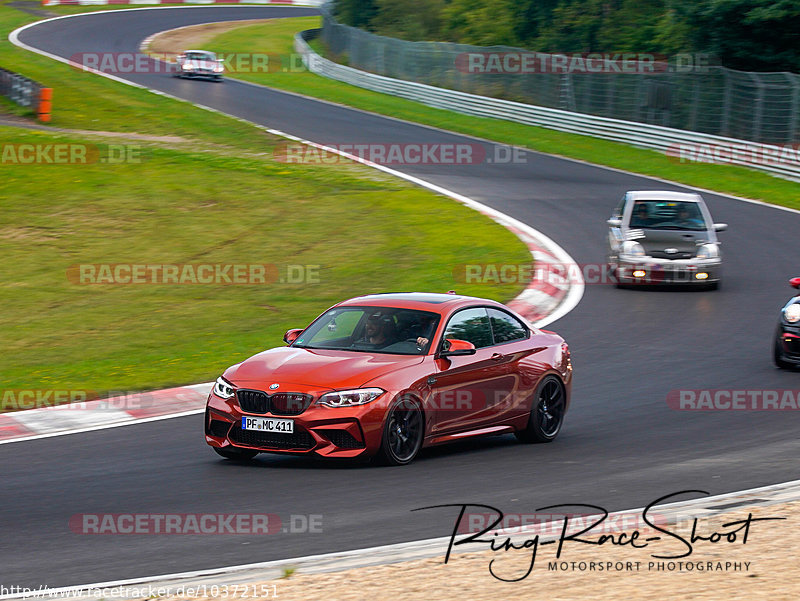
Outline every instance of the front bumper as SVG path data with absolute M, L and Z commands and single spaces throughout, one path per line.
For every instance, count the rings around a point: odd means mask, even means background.
M 279 415 L 245 412 L 239 407 L 236 397 L 225 400 L 211 393 L 208 398 L 205 419 L 205 441 L 213 447 L 250 449 L 262 452 L 295 454 L 302 455 L 313 454 L 323 457 L 351 458 L 374 455 L 380 448 L 384 418 L 386 413 L 388 392 L 371 403 L 355 407 L 331 408 L 313 404 L 299 415 Z M 245 430 L 241 428 L 243 416 L 280 418 L 294 420 L 294 432 L 290 434 Z
M 210 70 L 202 69 L 191 69 L 189 70 L 181 70 L 180 72 L 183 76 L 190 77 L 210 78 L 214 79 L 218 78 L 222 78 L 224 72 L 215 72 Z
M 776 333 L 776 344 L 780 351 L 780 359 L 795 366 L 800 366 L 800 324 L 789 324 L 781 322 L 778 326 Z
M 618 260 L 616 266 L 616 276 L 619 283 L 630 284 L 658 285 L 663 284 L 688 285 L 699 285 L 716 283 L 721 280 L 721 259 L 678 259 L 674 260 L 645 257 L 630 259 L 622 257 Z

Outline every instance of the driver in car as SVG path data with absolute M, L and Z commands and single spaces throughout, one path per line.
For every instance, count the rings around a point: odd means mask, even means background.
M 687 205 L 683 204 L 678 209 L 676 216 L 676 222 L 680 227 L 695 228 L 703 227 L 702 221 L 692 214 L 692 213 Z
M 630 225 L 632 227 L 650 227 L 653 223 L 653 219 L 651 218 L 647 204 L 643 202 L 637 202 L 634 207 L 634 210 L 631 218 Z

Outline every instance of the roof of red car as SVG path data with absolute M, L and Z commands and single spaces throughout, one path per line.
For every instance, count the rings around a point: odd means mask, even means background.
M 497 304 L 496 302 L 486 299 L 455 294 L 408 292 L 400 293 L 383 293 L 360 296 L 341 302 L 338 306 L 351 306 L 358 305 L 381 306 L 441 312 L 447 307 L 457 304 L 466 304 L 476 302 L 490 304 Z

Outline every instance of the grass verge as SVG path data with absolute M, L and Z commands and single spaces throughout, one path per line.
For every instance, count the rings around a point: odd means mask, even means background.
M 98 393 L 151 389 L 213 379 L 227 366 L 259 350 L 280 344 L 285 329 L 303 325 L 334 302 L 364 292 L 398 290 L 442 291 L 454 287 L 453 269 L 462 263 L 527 263 L 531 257 L 523 244 L 508 231 L 483 216 L 452 201 L 360 165 L 287 165 L 271 159 L 276 138 L 238 121 L 76 70 L 10 46 L 6 34 L 32 17 L 0 5 L 0 64 L 55 87 L 54 126 L 98 132 L 34 131 L 0 126 L 4 158 L 0 165 L 0 195 L 4 204 L 0 225 L 0 256 L 4 257 L 0 287 L 0 323 L 6 342 L 0 365 L 0 391 L 19 390 L 83 390 Z M 117 264 L 274 265 L 279 275 L 299 274 L 287 266 L 305 266 L 307 277 L 296 283 L 273 281 L 263 285 L 188 284 L 79 284 L 66 276 L 72 265 Z M 57 163 L 20 163 L 20 144 L 44 146 L 56 144 L 93 145 L 86 156 L 106 156 L 109 144 L 134 150 L 135 160 L 123 162 Z M 520 283 L 500 285 L 458 284 L 458 291 L 507 301 L 521 289 Z

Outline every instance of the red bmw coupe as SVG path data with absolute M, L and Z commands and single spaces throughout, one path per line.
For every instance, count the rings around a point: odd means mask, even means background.
M 362 296 L 339 303 L 322 314 L 306 328 L 289 330 L 284 337 L 287 346 L 267 350 L 227 369 L 216 382 L 208 398 L 205 419 L 205 440 L 221 457 L 246 461 L 261 452 L 299 454 L 346 458 L 377 456 L 384 464 L 401 465 L 411 462 L 424 447 L 481 435 L 514 433 L 522 442 L 550 442 L 557 437 L 570 402 L 572 367 L 567 343 L 555 333 L 536 329 L 502 304 L 489 300 L 452 294 L 394 293 Z

